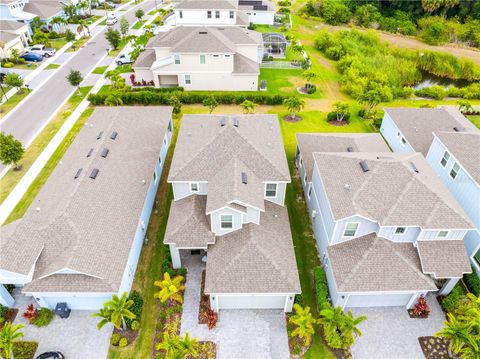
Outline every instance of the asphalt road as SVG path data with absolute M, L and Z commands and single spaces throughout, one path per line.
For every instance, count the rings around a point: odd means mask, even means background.
M 77 51 L 73 57 L 66 65 L 61 68 L 45 83 L 36 91 L 28 96 L 21 106 L 17 106 L 7 118 L 0 121 L 0 130 L 13 136 L 24 144 L 31 142 L 37 133 L 47 122 L 65 100 L 69 98 L 73 90 L 72 86 L 67 82 L 66 77 L 71 69 L 79 70 L 84 76 L 95 67 L 97 63 L 106 53 L 106 49 L 110 47 L 103 34 L 108 30 L 106 26 L 96 27 L 92 32 L 92 36 L 101 32 L 83 48 Z M 154 0 L 145 0 L 140 4 L 125 12 L 117 12 L 117 18 L 125 17 L 132 26 L 136 19 L 134 14 L 137 9 L 143 9 L 146 13 L 154 8 Z M 119 28 L 119 21 L 114 27 Z M 4 167 L 0 165 L 0 172 Z

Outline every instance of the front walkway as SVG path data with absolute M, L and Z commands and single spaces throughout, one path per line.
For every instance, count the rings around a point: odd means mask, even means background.
M 187 332 L 200 341 L 212 341 L 217 344 L 217 359 L 245 359 L 249 358 L 262 359 L 272 358 L 277 359 L 289 359 L 289 354 L 285 315 L 282 310 L 224 310 L 220 312 L 216 328 L 210 331 L 207 326 L 198 324 L 198 316 L 200 296 L 201 276 L 205 264 L 201 262 L 201 255 L 191 256 L 182 252 L 182 264 L 188 270 L 181 326 L 181 334 L 183 335 Z
M 29 304 L 35 304 L 33 297 L 25 296 L 16 290 L 14 294 L 15 302 L 14 307 L 20 309 L 13 324 L 23 323 L 25 326 L 22 330 L 25 336 L 20 340 L 29 341 L 35 341 L 39 344 L 36 355 L 50 351 L 60 351 L 69 359 L 105 359 L 108 351 L 110 338 L 112 331 L 112 326 L 106 325 L 100 332 L 97 328 L 98 319 L 91 317 L 92 311 L 72 311 L 70 317 L 66 319 L 55 317 L 48 326 L 40 328 L 29 324 L 22 316 Z
M 353 359 L 376 358 L 403 359 L 425 359 L 418 341 L 418 337 L 425 336 L 432 336 L 442 328 L 445 317 L 441 308 L 438 302 L 434 296 L 428 296 L 427 301 L 431 310 L 429 318 L 425 319 L 411 319 L 404 307 L 359 308 L 355 308 L 351 309 L 355 316 L 366 315 L 368 319 L 359 326 L 362 333 L 362 337 L 358 338 L 352 349 Z

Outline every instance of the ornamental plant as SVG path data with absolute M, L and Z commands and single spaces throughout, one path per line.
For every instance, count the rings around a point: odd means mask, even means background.
M 207 321 L 208 329 L 210 330 L 216 327 L 218 317 L 217 314 L 212 309 L 208 309 L 207 314 Z
M 154 297 L 160 299 L 161 302 L 164 303 L 168 300 L 172 300 L 179 303 L 183 303 L 183 297 L 181 293 L 186 287 L 182 284 L 185 278 L 182 276 L 177 276 L 172 279 L 169 273 L 165 272 L 164 275 L 164 279 L 161 281 L 155 281 L 153 285 L 160 287 L 160 291 L 155 293 Z
M 27 308 L 27 309 L 22 315 L 23 317 L 29 321 L 29 323 L 30 323 L 34 322 L 37 317 L 37 312 L 33 304 L 30 304 Z
M 422 295 L 421 295 L 418 300 L 414 307 L 413 311 L 416 316 L 424 316 L 428 317 L 430 310 L 427 302 L 424 296 Z

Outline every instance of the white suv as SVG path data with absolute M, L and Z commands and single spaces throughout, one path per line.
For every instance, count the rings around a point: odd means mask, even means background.
M 46 46 L 42 44 L 38 44 L 33 46 L 29 49 L 29 52 L 35 53 L 43 56 L 48 58 L 49 57 L 53 56 L 56 52 L 56 50 L 52 48 L 46 48 Z
M 109 14 L 107 17 L 106 21 L 106 25 L 110 26 L 114 25 L 118 21 L 117 17 L 113 14 Z

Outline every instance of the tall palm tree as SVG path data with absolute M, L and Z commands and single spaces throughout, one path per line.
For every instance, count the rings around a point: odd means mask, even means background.
M 311 338 L 315 331 L 314 326 L 317 322 L 310 312 L 310 308 L 308 307 L 302 308 L 299 304 L 294 304 L 295 314 L 289 318 L 289 322 L 295 325 L 295 329 L 292 331 L 291 336 L 298 337 L 303 340 L 305 346 L 309 345 Z
M 471 329 L 474 324 L 473 322 L 465 321 L 460 318 L 455 317 L 452 313 L 447 313 L 448 320 L 444 322 L 444 328 L 435 334 L 436 337 L 442 337 L 450 340 L 450 350 L 455 353 L 459 354 L 467 343 L 473 342 L 472 334 Z
M 98 324 L 98 328 L 101 329 L 106 323 L 111 322 L 118 330 L 121 326 L 123 330 L 126 330 L 126 326 L 125 317 L 132 320 L 136 318 L 136 315 L 132 313 L 129 309 L 134 303 L 133 300 L 129 300 L 125 291 L 120 298 L 115 293 L 112 297 L 112 299 L 104 303 L 104 308 L 100 309 L 99 313 L 93 313 L 91 316 L 103 318 Z
M 283 102 L 284 106 L 286 106 L 291 115 L 292 120 L 297 118 L 297 113 L 301 111 L 304 107 L 305 106 L 305 102 L 304 100 L 294 96 L 286 99 Z
M 67 4 L 66 3 L 63 7 L 63 10 L 65 14 L 69 20 L 76 16 L 77 12 L 77 10 L 76 6 L 71 3 Z
M 79 20 L 78 22 L 77 31 L 80 35 L 81 32 L 84 36 L 85 35 L 85 31 L 87 31 L 89 37 L 90 35 L 90 30 L 86 21 L 84 20 Z
M 0 331 L 0 348 L 2 355 L 2 357 L 7 358 L 13 358 L 13 347 L 14 343 L 20 338 L 24 336 L 24 335 L 20 330 L 25 326 L 22 324 L 13 325 L 11 322 L 6 322 L 3 327 Z
M 344 317 L 343 324 L 341 328 L 342 335 L 345 343 L 351 343 L 350 345 L 354 343 L 355 337 L 361 337 L 362 333 L 357 326 L 368 318 L 365 316 L 354 317 L 350 310 Z
M 164 275 L 164 279 L 161 281 L 155 281 L 153 285 L 160 287 L 160 292 L 155 293 L 154 297 L 159 299 L 163 303 L 170 299 L 179 303 L 183 303 L 183 298 L 181 294 L 185 287 L 182 283 L 185 278 L 181 276 L 177 276 L 171 280 L 169 273 L 165 272 Z

